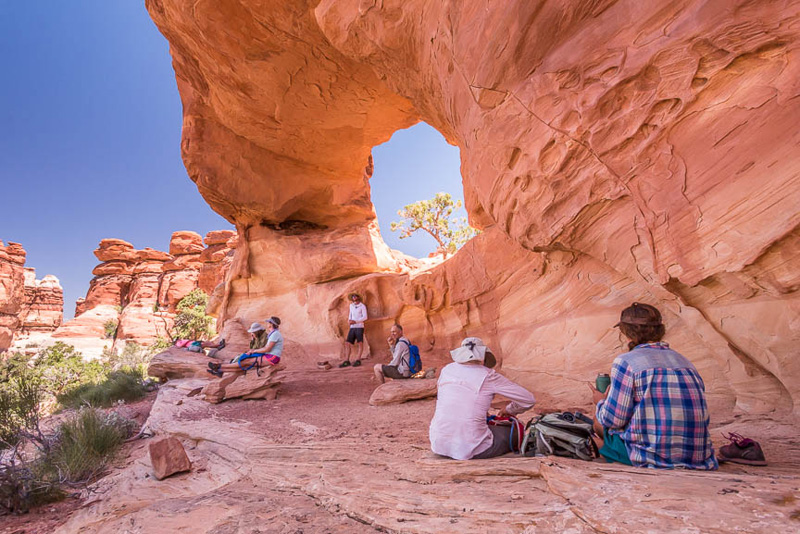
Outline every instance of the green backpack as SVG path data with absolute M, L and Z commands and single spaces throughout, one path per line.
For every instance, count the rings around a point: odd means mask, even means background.
M 548 413 L 530 421 L 526 427 L 522 450 L 523 456 L 559 456 L 590 461 L 598 456 L 598 450 L 592 438 L 592 420 L 580 412 Z

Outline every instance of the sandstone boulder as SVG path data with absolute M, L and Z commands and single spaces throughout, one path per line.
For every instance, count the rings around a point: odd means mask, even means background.
M 162 480 L 174 474 L 191 471 L 191 463 L 180 440 L 174 437 L 167 437 L 165 438 L 151 442 L 148 447 L 151 462 L 156 479 Z
M 216 231 L 211 231 L 206 234 L 204 238 L 204 242 L 207 247 L 211 247 L 213 245 L 224 245 L 232 238 L 236 236 L 236 232 L 231 230 L 218 230 Z
M 276 398 L 280 383 L 275 375 L 280 371 L 285 369 L 284 365 L 280 364 L 276 366 L 267 365 L 261 368 L 259 372 L 253 369 L 244 374 L 236 373 L 227 373 L 220 378 L 213 381 L 203 388 L 202 392 L 206 401 L 216 404 L 226 400 L 237 398 L 248 399 L 272 400 Z
M 172 234 L 169 247 L 169 254 L 176 256 L 188 254 L 198 254 L 202 252 L 204 248 L 203 243 L 203 239 L 198 233 L 190 231 L 177 231 Z
M 98 247 L 94 252 L 95 256 L 102 262 L 116 261 L 135 261 L 137 254 L 132 244 L 126 241 L 119 239 L 108 238 L 101 240 Z
M 424 399 L 436 396 L 438 391 L 436 379 L 409 379 L 407 380 L 392 380 L 378 386 L 373 392 L 369 399 L 369 404 L 373 406 L 381 406 L 391 404 L 397 404 L 412 400 Z
M 175 347 L 170 348 L 154 356 L 151 361 L 148 368 L 148 375 L 157 378 L 164 380 L 169 380 L 183 378 L 205 378 L 210 376 L 207 372 L 209 359 L 205 354 L 190 352 L 183 348 Z

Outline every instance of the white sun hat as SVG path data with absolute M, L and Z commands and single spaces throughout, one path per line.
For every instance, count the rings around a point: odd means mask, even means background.
M 465 363 L 471 361 L 477 361 L 484 362 L 486 358 L 487 353 L 492 354 L 492 351 L 487 347 L 486 347 L 481 339 L 476 337 L 469 337 L 462 340 L 460 347 L 451 351 L 451 356 L 454 361 L 458 363 Z
M 265 330 L 265 329 L 260 323 L 256 322 L 254 322 L 248 330 L 248 333 L 256 333 L 256 332 Z

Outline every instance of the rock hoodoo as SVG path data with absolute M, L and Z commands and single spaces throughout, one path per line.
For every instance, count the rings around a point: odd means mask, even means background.
M 232 260 L 233 249 L 226 244 L 229 240 L 234 245 L 235 231 L 213 231 L 205 237 L 209 247 L 204 246 L 202 237 L 195 232 L 181 231 L 173 233 L 168 253 L 149 248 L 135 249 L 131 243 L 117 239 L 103 239 L 94 253 L 101 262 L 93 271 L 94 276 L 86 296 L 76 304 L 76 317 L 57 330 L 53 337 L 66 338 L 104 338 L 106 322 L 117 322 L 116 339 L 146 344 L 166 335 L 171 327 L 176 305 L 188 293 L 199 286 L 200 275 L 205 272 L 203 289 L 210 294 L 223 277 Z
M 6 245 L 0 240 L 0 352 L 4 351 L 10 347 L 13 338 L 21 323 L 19 316 L 25 301 L 25 288 L 24 284 L 25 278 L 24 267 L 26 252 L 19 243 L 10 242 Z
M 49 274 L 37 281 L 34 268 L 24 266 L 27 254 L 21 244 L 10 242 L 5 246 L 0 240 L 0 353 L 13 346 L 15 350 L 29 343 L 35 343 L 43 336 L 47 336 L 59 327 L 63 318 L 63 291 L 57 277 Z
M 64 303 L 63 296 L 63 291 L 58 278 L 53 275 L 47 275 L 40 280 L 36 279 L 36 273 L 34 268 L 26 267 L 24 280 L 25 300 L 23 307 L 22 329 L 23 333 L 34 332 L 50 333 L 57 329 L 62 324 Z
M 146 6 L 169 43 L 184 108 L 183 157 L 190 175 L 209 204 L 238 227 L 239 245 L 220 304 L 220 317 L 257 319 L 281 309 L 284 334 L 321 353 L 338 353 L 342 334 L 342 297 L 351 287 L 363 290 L 374 321 L 367 333 L 372 346 L 380 346 L 389 321 L 400 320 L 429 358 L 441 356 L 465 334 L 481 336 L 504 356 L 506 373 L 540 393 L 543 400 L 586 401 L 587 391 L 577 385 L 591 378 L 621 348 L 612 326 L 620 309 L 636 299 L 657 304 L 665 314 L 669 340 L 696 363 L 706 381 L 714 413 L 800 411 L 800 370 L 795 357 L 800 321 L 800 255 L 798 154 L 800 103 L 796 4 L 696 1 L 668 6 L 630 0 L 553 3 L 517 2 L 495 7 L 474 3 L 323 1 L 315 3 L 226 1 L 191 4 L 169 0 L 148 0 Z M 418 121 L 427 121 L 461 150 L 464 191 L 471 223 L 485 231 L 448 261 L 424 274 L 397 273 L 370 227 L 375 217 L 368 194 L 372 147 Z

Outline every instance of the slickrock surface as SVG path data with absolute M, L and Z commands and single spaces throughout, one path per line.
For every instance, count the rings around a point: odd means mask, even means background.
M 182 151 L 189 174 L 211 207 L 236 225 L 240 241 L 225 287 L 214 295 L 220 319 L 259 320 L 274 313 L 283 317 L 285 335 L 325 359 L 337 359 L 346 330 L 346 293 L 361 290 L 373 319 L 366 331 L 371 347 L 384 347 L 387 328 L 395 319 L 405 326 L 426 360 L 441 358 L 465 335 L 479 335 L 505 359 L 506 373 L 539 392 L 544 403 L 587 403 L 588 389 L 574 386 L 605 370 L 622 345 L 613 326 L 622 308 L 635 300 L 656 304 L 665 314 L 670 341 L 697 364 L 709 388 L 712 413 L 721 418 L 736 413 L 800 413 L 800 366 L 796 349 L 800 336 L 800 128 L 800 58 L 798 40 L 800 3 L 693 0 L 668 4 L 627 0 L 545 2 L 462 2 L 323 0 L 318 2 L 234 0 L 189 3 L 176 0 L 147 0 L 147 8 L 170 45 L 184 112 Z M 372 147 L 422 119 L 460 148 L 465 200 L 472 224 L 485 232 L 445 263 L 424 273 L 404 271 L 401 259 L 388 252 L 375 231 L 369 184 Z
M 236 235 L 230 231 L 213 231 L 206 236 L 210 247 L 204 247 L 202 237 L 195 232 L 179 231 L 172 235 L 169 253 L 147 248 L 137 250 L 129 243 L 119 239 L 103 239 L 94 254 L 102 263 L 93 270 L 94 277 L 86 296 L 76 306 L 76 317 L 66 323 L 53 335 L 57 338 L 69 338 L 70 343 L 88 339 L 98 340 L 105 336 L 105 323 L 110 321 L 118 324 L 115 340 L 136 342 L 145 345 L 160 337 L 166 337 L 171 327 L 176 305 L 187 293 L 200 286 L 209 294 L 221 282 L 232 260 L 233 249 L 225 244 Z
M 174 436 L 184 442 L 193 472 L 155 481 L 145 449 L 128 461 L 128 467 L 97 483 L 92 498 L 57 533 L 144 532 L 302 532 L 306 534 L 379 532 L 404 533 L 524 533 L 735 532 L 786 532 L 796 530 L 800 479 L 800 438 L 782 439 L 796 421 L 740 417 L 723 427 L 759 438 L 771 465 L 761 468 L 726 465 L 716 472 L 658 471 L 565 459 L 508 457 L 481 461 L 454 461 L 431 454 L 426 433 L 436 402 L 431 399 L 380 407 L 366 404 L 374 387 L 369 367 L 316 371 L 311 354 L 295 359 L 287 359 L 282 392 L 275 401 L 229 401 L 215 406 L 187 393 L 209 382 L 201 379 L 174 380 L 162 385 L 146 426 L 157 435 L 152 439 Z

